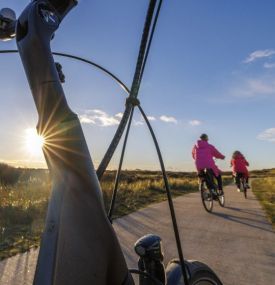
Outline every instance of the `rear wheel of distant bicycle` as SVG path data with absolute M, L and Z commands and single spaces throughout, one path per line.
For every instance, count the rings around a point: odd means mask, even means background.
M 207 212 L 212 212 L 213 206 L 213 196 L 212 192 L 207 186 L 205 180 L 202 180 L 200 183 L 200 190 L 202 202 L 204 207 Z
M 241 178 L 241 189 L 243 192 L 245 199 L 247 199 L 247 188 L 245 178 Z
M 246 200 L 247 198 L 247 187 L 244 187 L 244 196 Z
M 225 205 L 225 199 L 224 192 L 223 191 L 218 189 L 217 191 L 218 201 L 221 207 L 224 207 Z

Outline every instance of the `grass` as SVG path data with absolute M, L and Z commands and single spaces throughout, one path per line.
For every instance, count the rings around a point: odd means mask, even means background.
M 50 193 L 51 185 L 48 174 L 48 171 L 27 169 L 22 172 L 18 183 L 13 186 L 0 186 L 0 260 L 16 254 L 29 250 L 30 248 L 39 246 L 48 204 Z M 166 192 L 165 194 L 161 173 L 157 171 L 139 171 L 126 171 L 122 172 L 113 218 L 117 218 L 145 207 L 151 204 L 166 200 Z M 275 224 L 275 169 L 256 171 L 251 172 L 253 190 L 265 209 L 274 227 Z M 198 187 L 196 173 L 168 172 L 169 183 L 173 197 L 192 192 L 197 191 Z M 106 211 L 108 212 L 109 206 L 111 199 L 115 175 L 115 171 L 108 171 L 104 176 L 101 184 Z M 231 183 L 232 179 L 229 172 L 224 174 L 223 179 L 225 185 Z
M 40 243 L 40 239 L 44 226 L 44 221 L 46 214 L 48 202 L 50 194 L 51 185 L 48 179 L 30 179 L 30 182 L 18 182 L 16 185 L 7 187 L 0 187 L 0 260 L 28 250 L 33 247 L 37 247 Z M 117 218 L 130 213 L 151 204 L 166 200 L 166 195 L 161 175 L 159 172 L 140 171 L 127 171 L 122 174 L 116 205 L 113 217 Z M 198 190 L 197 179 L 195 173 L 168 173 L 171 190 L 173 197 Z M 112 195 L 113 183 L 116 172 L 107 172 L 101 184 L 106 211 L 108 211 L 109 205 Z
M 50 194 L 50 183 L 45 183 L 32 182 L 28 183 L 19 183 L 12 187 L 7 187 L 0 189 L 0 198 L 1 196 L 0 205 L 0 260 L 6 257 L 22 252 L 39 245 L 41 233 L 44 225 L 44 219 L 47 207 L 49 194 Z
M 122 180 L 118 192 L 116 206 L 114 212 L 114 218 L 117 218 L 135 211 L 139 209 L 147 206 L 150 204 L 159 202 L 163 201 L 167 198 L 162 179 L 160 175 L 156 175 L 151 177 L 146 175 L 140 175 L 136 174 L 134 175 Z M 177 196 L 194 191 L 197 191 L 198 187 L 197 184 L 197 180 L 195 177 L 191 178 L 185 177 L 169 177 L 169 182 L 171 189 L 173 197 Z M 105 205 L 106 210 L 108 210 L 112 195 L 113 183 L 103 181 L 102 186 Z
M 254 179 L 252 182 L 252 189 L 254 193 L 259 200 L 266 212 L 269 219 L 274 227 L 275 227 L 275 177 L 264 177 L 266 178 Z

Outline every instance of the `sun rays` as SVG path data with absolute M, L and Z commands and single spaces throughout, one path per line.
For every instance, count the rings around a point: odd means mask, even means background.
M 34 157 L 41 156 L 42 154 L 42 148 L 45 142 L 45 140 L 43 136 L 37 134 L 37 133 L 36 129 L 32 128 L 26 128 L 24 134 L 24 146 L 26 151 L 29 155 Z
M 37 103 L 39 115 L 37 130 L 34 128 L 26 128 L 24 132 L 24 149 L 25 155 L 27 154 L 29 159 L 32 160 L 36 158 L 46 159 L 48 166 L 57 163 L 62 163 L 68 167 L 77 170 L 81 164 L 81 162 L 90 158 L 87 146 L 83 142 L 84 137 L 81 128 L 80 122 L 76 114 L 72 113 L 66 106 L 66 102 L 61 99 L 63 98 L 53 98 L 50 96 L 42 96 L 41 94 Z M 46 109 L 45 106 L 51 106 Z

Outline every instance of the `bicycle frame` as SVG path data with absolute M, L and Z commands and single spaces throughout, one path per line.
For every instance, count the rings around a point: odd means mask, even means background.
M 247 190 L 246 179 L 243 173 L 237 173 L 235 178 L 236 180 L 236 184 L 238 188 L 242 191 L 243 191 L 245 199 L 246 197 L 247 199 Z
M 65 16 L 77 3 L 73 0 L 62 1 L 58 0 L 45 1 L 39 0 L 30 3 L 23 12 L 17 21 L 16 39 L 19 51 L 29 83 L 39 116 L 37 129 L 40 135 L 45 137 L 45 145 L 43 150 L 53 183 L 52 195 L 49 204 L 45 229 L 43 236 L 36 269 L 34 284 L 44 285 L 57 284 L 133 284 L 133 280 L 128 272 L 127 266 L 115 233 L 106 216 L 104 211 L 101 191 L 80 123 L 76 115 L 69 108 L 60 82 L 50 47 L 50 42 L 54 33 Z M 94 255 L 98 258 L 90 258 Z
M 45 144 L 43 150 L 53 183 L 52 195 L 49 204 L 45 229 L 43 235 L 33 284 L 42 285 L 98 284 L 127 285 L 135 284 L 129 272 L 115 233 L 104 211 L 101 191 L 96 173 L 87 146 L 78 117 L 68 106 L 61 84 L 59 76 L 50 47 L 50 42 L 63 19 L 70 10 L 77 4 L 77 0 L 34 0 L 26 8 L 17 21 L 16 38 L 19 53 L 28 79 L 39 117 L 37 128 L 39 134 L 45 138 Z M 136 249 L 147 271 L 130 270 L 130 272 L 141 274 L 144 278 L 140 278 L 142 285 L 157 284 L 162 284 L 159 280 L 168 285 L 188 284 L 187 278 L 195 282 L 190 284 L 198 284 L 197 280 L 204 272 L 208 277 L 200 281 L 211 280 L 212 284 L 222 284 L 214 272 L 204 264 L 195 261 L 182 263 L 174 260 L 170 262 L 165 270 L 162 256 L 154 256 L 155 265 L 150 262 L 151 254 L 156 253 L 155 242 L 161 240 L 155 236 L 144 237 L 139 240 L 138 246 L 142 246 L 149 256 L 142 256 L 143 252 Z M 182 270 L 185 265 L 186 271 Z
M 200 188 L 202 202 L 204 207 L 207 212 L 212 212 L 213 206 L 213 200 L 214 200 L 218 201 L 221 207 L 224 207 L 225 203 L 225 199 L 223 191 L 220 190 L 214 180 L 215 180 L 215 176 L 212 169 L 205 169 L 201 171 L 200 170 L 199 176 L 198 174 L 200 180 L 199 185 L 199 190 Z M 205 192 L 204 184 L 205 182 L 206 186 L 208 193 Z M 205 201 L 207 201 L 207 205 L 206 203 Z
M 205 180 L 207 186 L 209 189 L 213 189 L 215 191 L 217 190 L 217 186 L 214 180 L 214 176 L 215 177 L 212 169 L 206 169 L 202 171 L 201 170 L 199 174 L 198 175 L 200 180 L 204 179 L 204 182 Z

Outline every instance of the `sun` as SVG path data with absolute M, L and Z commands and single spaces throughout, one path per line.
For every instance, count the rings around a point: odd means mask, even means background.
M 32 128 L 29 128 L 25 130 L 25 139 L 24 144 L 25 142 L 25 148 L 28 153 L 33 156 L 40 156 L 42 153 L 42 148 L 45 142 L 45 140 L 43 137 L 43 136 L 38 135 L 36 129 Z

